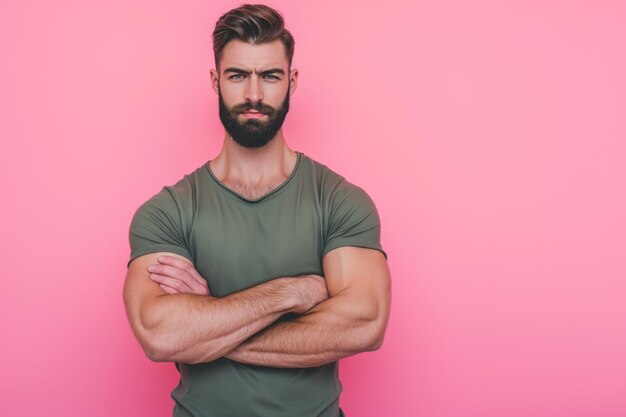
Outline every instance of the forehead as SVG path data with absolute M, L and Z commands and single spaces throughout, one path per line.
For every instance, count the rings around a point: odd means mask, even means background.
M 269 43 L 259 44 L 252 44 L 238 40 L 233 40 L 226 45 L 222 51 L 220 67 L 222 70 L 229 67 L 235 67 L 248 70 L 256 69 L 260 71 L 269 68 L 284 68 L 286 72 L 288 68 L 288 62 L 284 45 L 280 40 L 276 40 Z

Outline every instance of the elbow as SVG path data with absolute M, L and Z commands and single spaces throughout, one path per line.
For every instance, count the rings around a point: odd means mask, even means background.
M 376 351 L 382 347 L 384 340 L 384 328 L 374 321 L 372 321 L 366 326 L 361 328 L 361 330 L 358 334 L 354 334 L 350 339 L 350 347 L 347 349 L 355 354 L 361 352 Z
M 161 353 L 157 351 L 153 350 L 144 349 L 144 351 L 149 360 L 153 361 L 154 362 L 167 362 L 167 360 L 166 356 Z
M 149 345 L 143 347 L 144 352 L 148 359 L 154 362 L 173 362 L 176 361 L 172 359 L 172 354 L 171 350 L 161 348 L 154 345 Z
M 175 362 L 179 361 L 177 357 L 175 357 L 181 353 L 181 346 L 176 346 L 175 340 L 168 334 L 158 327 L 148 328 L 142 327 L 141 331 L 137 333 L 137 338 L 147 358 L 154 362 Z
M 138 320 L 131 321 L 131 327 L 136 339 L 147 358 L 154 362 L 162 362 L 167 361 L 167 350 L 159 338 L 155 329 L 148 329 Z
M 358 353 L 375 351 L 381 348 L 383 344 L 383 336 L 373 333 L 369 333 L 365 334 L 362 334 L 361 337 L 351 339 L 350 347 L 347 350 L 353 354 L 358 354 Z
M 384 340 L 384 332 L 380 332 L 382 333 L 376 333 L 369 337 L 367 341 L 365 350 L 368 351 L 375 351 L 381 348 L 383 344 Z
M 151 361 L 156 362 L 171 362 L 172 353 L 172 349 L 159 340 L 158 337 L 145 337 L 140 340 L 140 343 L 145 354 Z
M 145 354 L 152 362 L 182 362 L 192 364 L 209 360 L 200 360 L 195 358 L 187 357 L 184 350 L 175 348 L 175 347 L 157 340 L 153 340 L 148 343 L 142 345 Z
M 148 342 L 142 345 L 144 352 L 149 359 L 154 362 L 177 362 L 191 364 L 196 364 L 210 362 L 224 355 L 226 352 L 214 349 L 210 346 L 204 345 L 202 349 L 186 348 L 175 343 L 169 338 L 161 338 L 155 337 Z
M 209 361 L 211 359 L 203 360 L 187 357 L 184 351 L 173 349 L 172 347 L 155 344 L 149 344 L 143 347 L 144 353 L 152 362 L 182 362 L 192 364 Z
M 368 351 L 375 351 L 381 348 L 383 344 L 383 339 L 385 339 L 381 337 L 379 338 L 375 338 L 373 342 L 369 345 Z
M 135 333 L 138 341 L 148 359 L 154 362 L 184 362 L 177 359 L 183 349 L 178 342 L 176 344 L 176 338 L 170 332 L 166 330 L 162 323 L 153 319 L 149 320 L 142 316 L 142 320 L 138 320 L 134 328 Z
M 364 335 L 361 346 L 363 351 L 375 351 L 381 348 L 384 342 L 384 338 L 386 330 L 388 318 L 388 310 L 385 310 L 384 314 L 378 310 L 373 316 L 369 317 L 363 334 Z
M 387 313 L 385 314 L 377 314 L 375 318 L 371 319 L 368 324 L 367 330 L 365 334 L 366 336 L 364 342 L 365 351 L 375 351 L 381 348 L 383 344 L 387 325 L 388 315 Z

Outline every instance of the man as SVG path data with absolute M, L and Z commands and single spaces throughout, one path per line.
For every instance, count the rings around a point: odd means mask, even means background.
M 287 147 L 281 127 L 289 108 L 289 99 L 297 87 L 298 70 L 291 68 L 294 41 L 276 10 L 262 5 L 244 5 L 221 16 L 213 33 L 216 69 L 211 71 L 212 88 L 218 93 L 220 118 L 226 131 L 220 155 L 147 200 L 135 213 L 130 228 L 131 258 L 124 288 L 124 300 L 131 327 L 150 360 L 175 362 L 180 374 L 180 383 L 172 392 L 175 416 L 278 416 L 303 417 L 344 415 L 339 405 L 338 359 L 381 347 L 389 313 L 390 281 L 385 255 L 379 243 L 380 227 L 376 208 L 366 193 L 323 165 Z

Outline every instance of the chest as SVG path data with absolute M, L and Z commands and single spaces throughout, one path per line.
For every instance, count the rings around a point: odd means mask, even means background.
M 258 284 L 274 278 L 312 273 L 322 274 L 321 256 L 325 234 L 321 208 L 314 196 L 304 191 L 296 193 L 288 193 L 255 203 L 246 203 L 235 198 L 210 196 L 199 201 L 191 226 L 189 244 L 198 270 L 207 280 L 211 292 L 217 296 L 223 296 Z
M 269 194 L 273 190 L 282 184 L 287 178 L 284 178 L 280 180 L 273 183 L 255 184 L 250 184 L 239 182 L 235 182 L 225 183 L 226 186 L 238 194 L 250 200 L 254 200 L 258 199 L 263 196 Z

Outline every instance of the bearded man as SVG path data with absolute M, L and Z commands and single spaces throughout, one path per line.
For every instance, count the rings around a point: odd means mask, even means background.
M 390 307 L 390 278 L 385 254 L 380 244 L 380 220 L 370 196 L 321 163 L 288 147 L 281 128 L 289 109 L 289 98 L 297 89 L 298 70 L 291 67 L 295 44 L 279 13 L 265 5 L 245 5 L 227 12 L 218 20 L 213 34 L 216 69 L 211 70 L 212 86 L 219 98 L 219 115 L 226 131 L 220 153 L 173 185 L 166 186 L 137 209 L 132 220 L 129 233 L 131 252 L 124 289 L 124 300 L 131 328 L 148 357 L 154 361 L 175 362 L 181 380 L 172 392 L 175 416 L 248 416 L 331 417 L 344 416 L 338 402 L 342 388 L 338 375 L 338 360 L 360 352 L 377 350 L 382 344 Z

